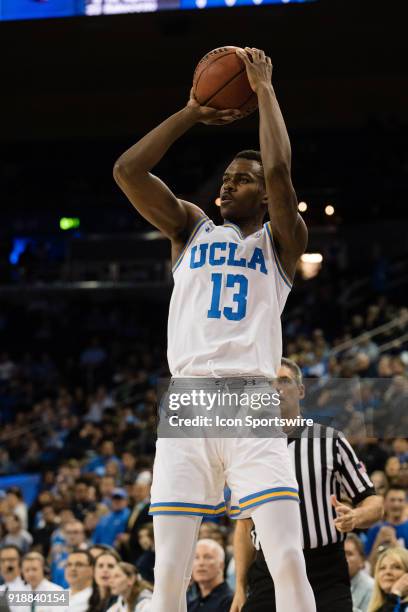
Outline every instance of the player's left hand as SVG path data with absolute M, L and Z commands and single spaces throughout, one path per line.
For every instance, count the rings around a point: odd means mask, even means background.
M 211 107 L 201 106 L 194 96 L 193 87 L 190 92 L 190 97 L 187 106 L 194 114 L 197 122 L 203 123 L 207 125 L 225 125 L 242 118 L 243 116 L 241 112 L 237 109 L 218 110 Z
M 245 50 L 237 49 L 236 52 L 237 56 L 244 62 L 246 69 L 249 82 L 251 87 L 256 94 L 262 85 L 271 85 L 272 69 L 272 65 L 271 58 L 265 55 L 264 51 L 254 48 L 245 47 Z
M 354 530 L 356 526 L 357 522 L 356 512 L 355 509 L 351 508 L 337 500 L 336 496 L 332 494 L 331 500 L 336 512 L 337 517 L 334 521 L 335 526 L 338 531 L 342 533 L 346 533 Z

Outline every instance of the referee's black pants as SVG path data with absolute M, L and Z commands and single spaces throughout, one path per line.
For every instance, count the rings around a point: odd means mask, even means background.
M 304 551 L 307 575 L 315 596 L 317 612 L 352 612 L 353 607 L 352 602 L 349 577 L 347 564 L 342 543 L 338 543 Z M 249 593 L 247 601 L 242 609 L 242 612 L 274 612 L 276 608 L 274 586 L 263 558 L 261 565 L 256 562 L 250 568 L 248 576 Z

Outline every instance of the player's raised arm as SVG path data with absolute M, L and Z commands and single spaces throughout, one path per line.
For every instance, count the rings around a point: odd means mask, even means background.
M 181 110 L 170 117 L 150 132 L 128 150 L 116 161 L 113 172 L 115 180 L 132 204 L 144 218 L 161 231 L 171 240 L 182 241 L 184 236 L 189 232 L 203 213 L 198 207 L 178 199 L 164 183 L 150 172 L 164 156 L 172 144 L 189 129 L 199 122 L 221 125 L 226 124 L 240 117 L 239 111 L 229 110 L 220 111 L 210 108 L 200 106 L 191 94 L 188 104 Z
M 273 233 L 282 263 L 288 275 L 293 279 L 297 261 L 304 251 L 307 243 L 307 230 L 304 222 L 297 210 L 297 198 L 291 181 L 291 148 L 289 138 L 285 124 L 271 81 L 272 71 L 272 63 L 262 50 L 246 48 L 244 52 L 238 49 L 237 54 L 245 63 L 250 84 L 258 97 L 260 120 L 260 147 L 265 178 L 269 214 Z

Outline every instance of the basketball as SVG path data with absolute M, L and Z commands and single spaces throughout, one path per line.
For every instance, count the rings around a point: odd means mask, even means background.
M 229 109 L 238 109 L 246 116 L 256 110 L 258 105 L 257 96 L 250 87 L 244 63 L 236 54 L 236 46 L 225 46 L 211 51 L 202 58 L 195 69 L 193 81 L 193 93 L 200 105 L 207 106 L 220 110 Z

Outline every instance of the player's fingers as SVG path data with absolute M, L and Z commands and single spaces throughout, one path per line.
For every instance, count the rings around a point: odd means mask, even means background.
M 251 48 L 252 54 L 256 61 L 261 61 L 262 57 L 262 51 L 256 48 Z
M 237 49 L 236 52 L 237 55 L 243 60 L 245 64 L 250 64 L 250 58 L 247 53 L 243 50 L 241 49 Z
M 268 55 L 266 58 L 266 61 L 269 67 L 270 66 L 272 65 L 271 59 Z

